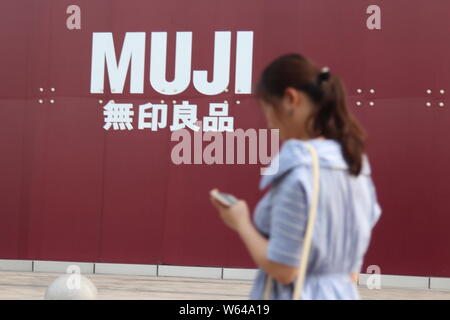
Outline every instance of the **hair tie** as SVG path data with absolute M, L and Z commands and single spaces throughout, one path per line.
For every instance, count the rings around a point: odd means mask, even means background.
M 327 81 L 330 77 L 330 72 L 328 67 L 323 67 L 319 75 L 318 80 L 319 86 L 323 81 Z

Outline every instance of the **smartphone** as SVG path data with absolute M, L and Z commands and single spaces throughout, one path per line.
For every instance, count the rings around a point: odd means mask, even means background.
M 227 207 L 230 206 L 234 205 L 237 201 L 237 197 L 236 199 L 233 195 L 221 192 L 220 192 L 216 189 L 214 189 L 210 191 L 211 196 L 212 196 L 222 204 Z

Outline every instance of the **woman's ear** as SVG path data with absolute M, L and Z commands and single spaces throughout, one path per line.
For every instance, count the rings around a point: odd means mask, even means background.
M 294 108 L 298 107 L 300 105 L 300 101 L 301 99 L 299 91 L 291 87 L 289 87 L 285 89 L 284 97 L 284 105 L 285 105 L 287 109 L 287 113 L 290 117 L 294 112 Z
M 291 87 L 287 87 L 285 90 L 285 96 L 288 100 L 291 105 L 296 106 L 300 104 L 302 98 L 301 95 L 300 91 L 299 91 L 296 89 Z

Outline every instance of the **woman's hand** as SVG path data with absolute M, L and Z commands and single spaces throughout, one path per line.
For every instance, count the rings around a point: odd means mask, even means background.
M 247 203 L 243 200 L 239 200 L 233 205 L 229 207 L 225 206 L 213 197 L 211 195 L 210 199 L 212 204 L 216 207 L 219 212 L 220 216 L 226 225 L 235 231 L 239 231 L 240 228 L 246 224 L 251 222 L 250 217 L 249 211 Z

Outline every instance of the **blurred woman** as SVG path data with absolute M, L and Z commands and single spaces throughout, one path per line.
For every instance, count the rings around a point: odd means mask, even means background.
M 311 157 L 304 143 L 311 143 L 318 153 L 320 168 L 320 186 L 319 201 L 305 280 L 302 293 L 302 299 L 360 299 L 354 280 L 362 267 L 363 259 L 370 241 L 372 229 L 380 217 L 381 209 L 378 203 L 368 158 L 365 152 L 365 133 L 361 126 L 348 110 L 345 89 L 339 78 L 327 69 L 320 69 L 310 60 L 300 54 L 288 54 L 278 58 L 265 68 L 256 88 L 256 95 L 270 129 L 279 129 L 280 138 L 283 143 L 279 153 L 273 161 L 278 161 L 278 170 L 275 174 L 262 176 L 259 189 L 269 188 L 256 207 L 252 224 L 247 203 L 243 199 L 228 208 L 211 198 L 225 224 L 238 233 L 259 269 L 250 293 L 250 299 L 262 299 L 266 281 L 269 274 L 272 279 L 270 299 L 291 299 L 300 259 L 312 190 L 312 178 Z

